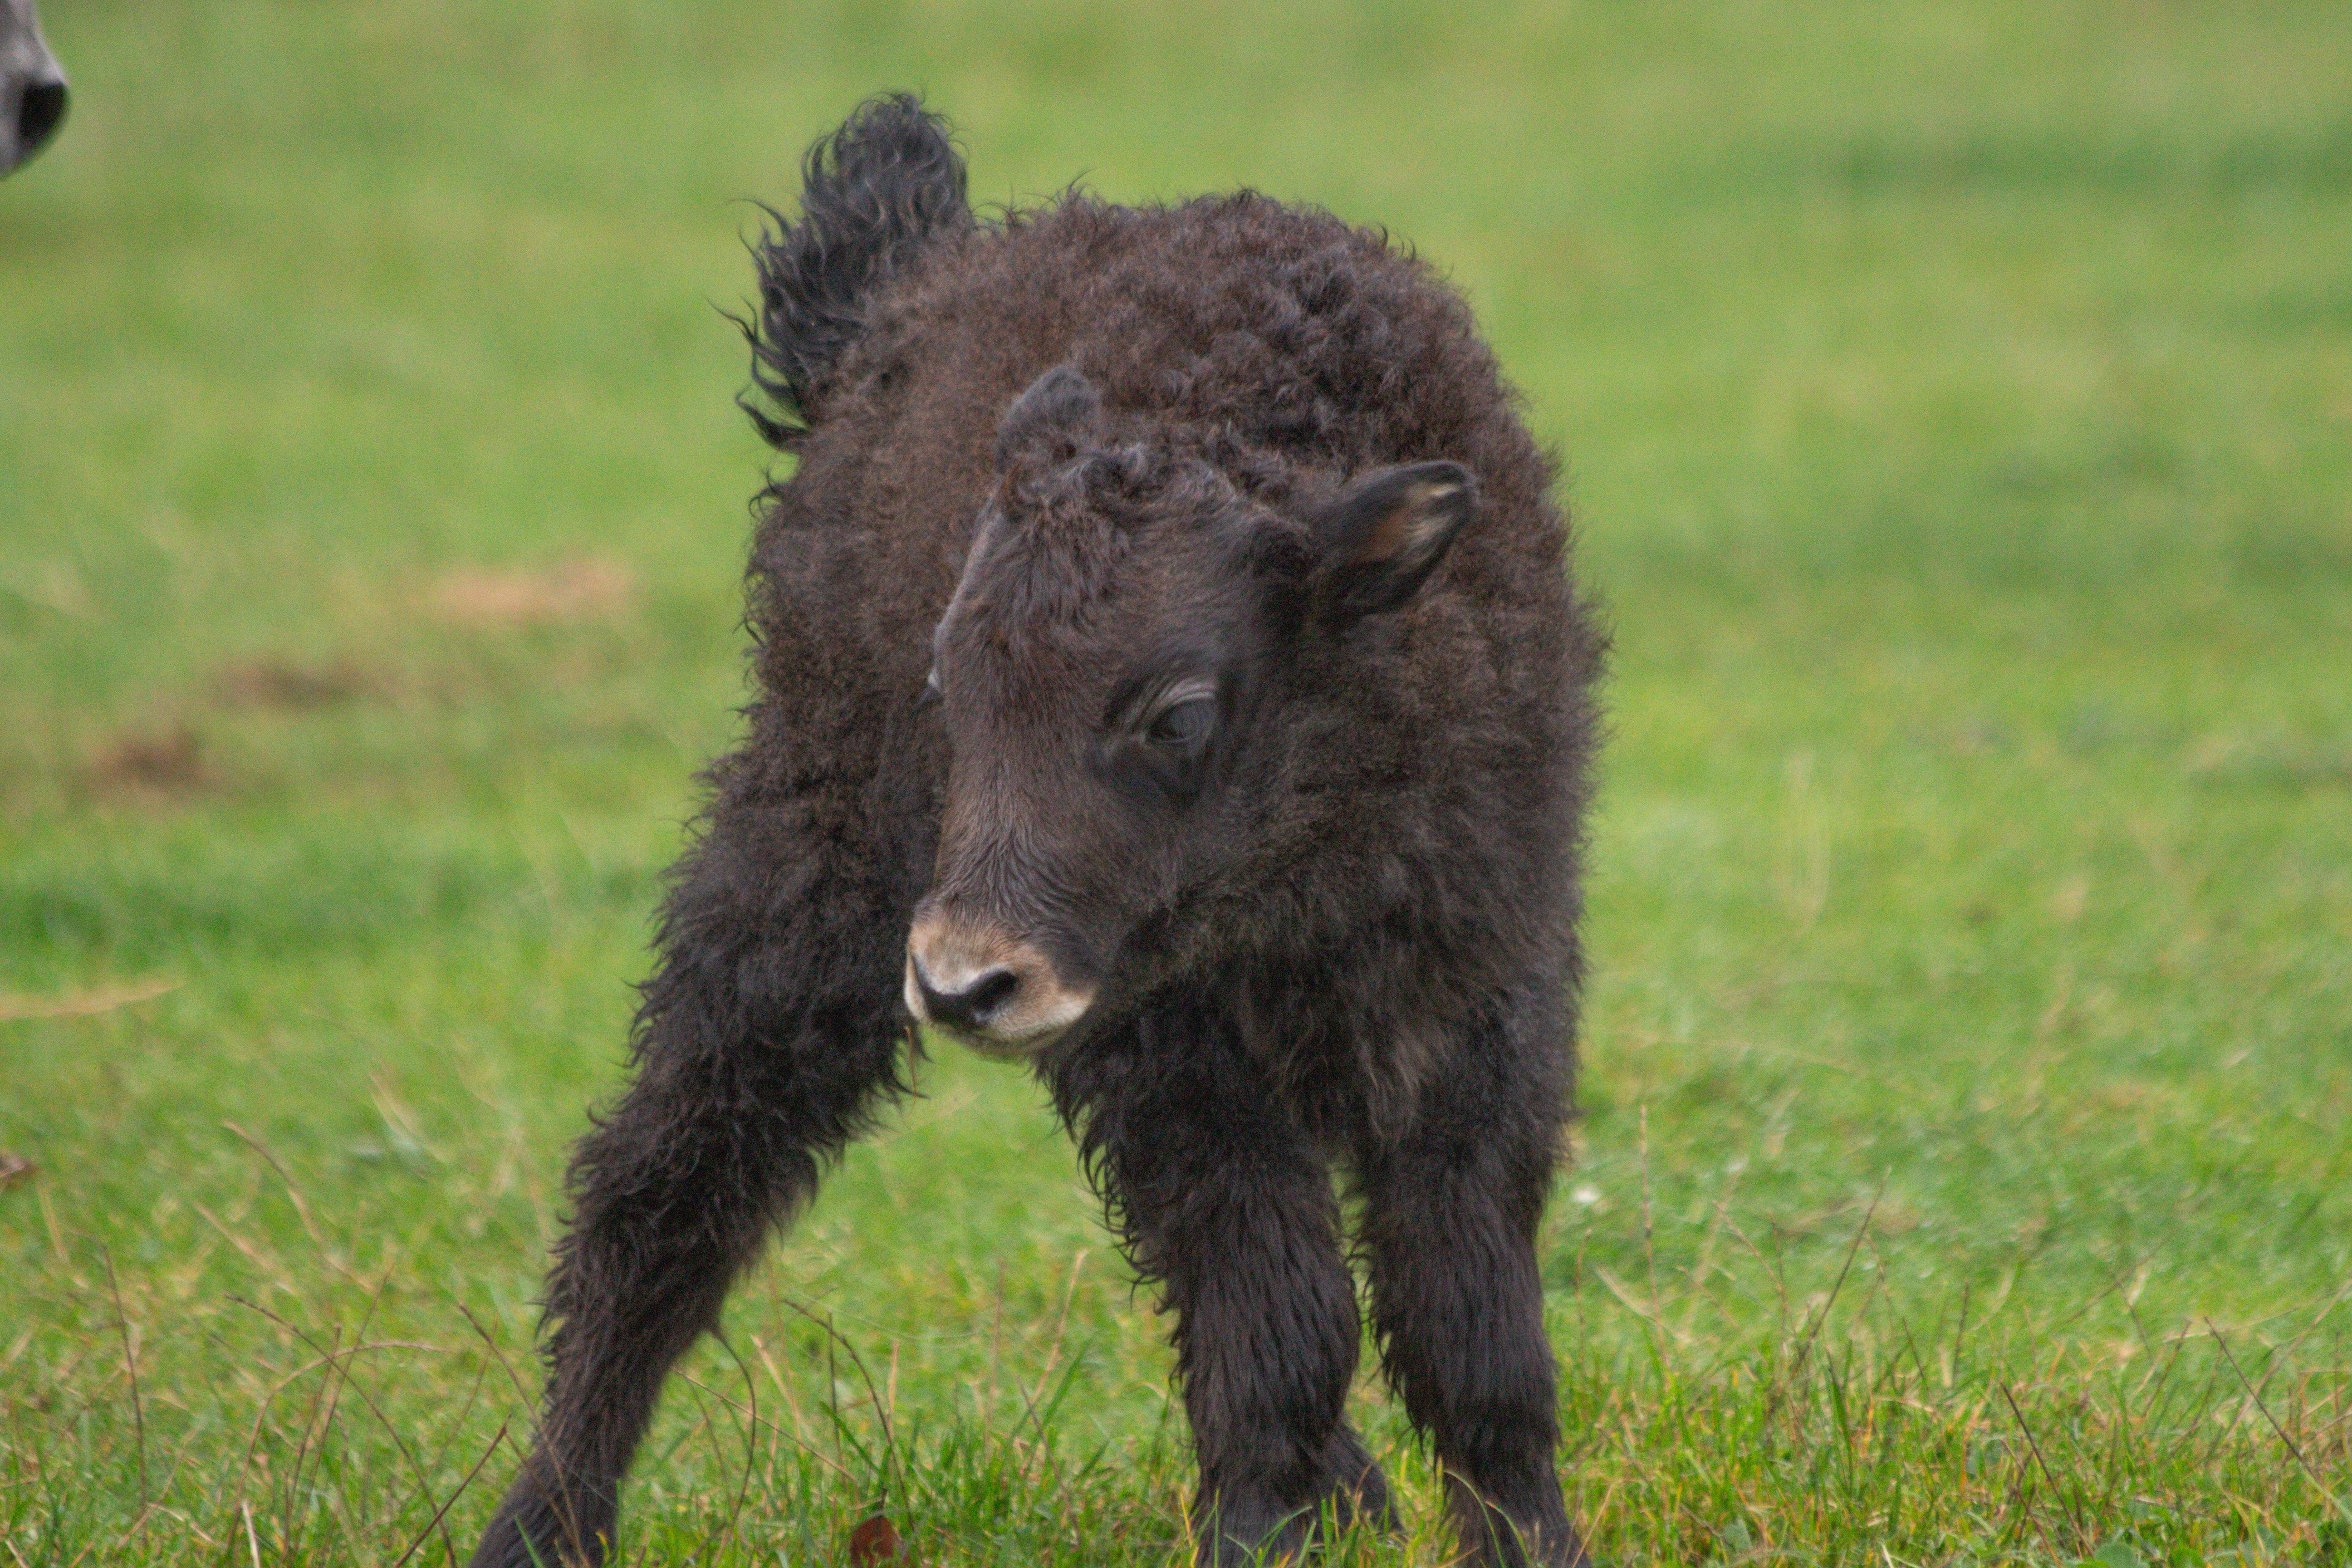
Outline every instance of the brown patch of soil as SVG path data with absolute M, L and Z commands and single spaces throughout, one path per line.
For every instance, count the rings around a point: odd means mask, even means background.
M 466 569 L 446 574 L 435 585 L 429 596 L 430 608 L 446 620 L 473 626 L 518 626 L 609 618 L 627 606 L 635 591 L 634 576 L 616 563 L 582 558 L 540 570 L 494 571 Z
M 341 705 L 383 694 L 386 684 L 347 658 L 324 666 L 302 666 L 278 658 L 263 658 L 226 668 L 215 678 L 214 688 L 221 705 L 234 708 L 291 711 L 306 711 Z
M 102 789 L 178 795 L 196 793 L 215 785 L 218 781 L 205 761 L 201 741 L 192 728 L 183 722 L 165 731 L 128 733 L 102 749 L 86 771 L 89 782 Z
M 0 993 L 0 1021 L 96 1016 L 152 999 L 177 989 L 183 982 L 175 979 L 152 979 L 140 982 L 102 985 L 81 991 L 45 997 Z

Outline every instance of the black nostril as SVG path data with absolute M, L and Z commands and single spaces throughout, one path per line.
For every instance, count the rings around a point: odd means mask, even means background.
M 63 82 L 41 82 L 25 88 L 17 110 L 16 137 L 21 153 L 26 157 L 39 149 L 55 132 L 64 118 L 68 103 L 68 89 Z
M 1019 976 L 1011 969 L 1000 966 L 986 971 L 961 990 L 950 993 L 935 990 L 921 973 L 919 965 L 917 978 L 927 1011 L 933 1022 L 950 1027 L 971 1029 L 982 1026 L 1019 988 Z
M 1017 989 L 1020 981 L 1011 969 L 1000 968 L 988 973 L 966 994 L 976 1014 L 992 1013 Z

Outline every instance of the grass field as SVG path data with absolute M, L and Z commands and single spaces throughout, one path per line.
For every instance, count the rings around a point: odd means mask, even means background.
M 1012 202 L 1084 179 L 1121 200 L 1249 184 L 1390 227 L 1468 291 L 1564 468 L 1584 573 L 1615 626 L 1612 739 L 1595 841 L 1585 1115 L 1543 1236 L 1573 1504 L 1616 1563 L 2352 1563 L 2352 9 L 2332 4 L 1530 5 L 739 4 L 52 0 L 47 29 L 77 94 L 61 142 L 0 191 L 0 1558 L 13 1567 L 460 1560 L 509 1472 L 531 1411 L 533 1298 L 583 1107 L 614 1091 L 652 900 L 740 694 L 737 574 L 764 454 L 734 408 L 750 196 L 789 201 L 798 149 L 868 90 L 915 85 L 961 124 L 980 199 Z M 878 1504 L 933 1565 L 1161 1563 L 1179 1553 L 1190 1463 L 1152 1301 L 1129 1284 L 1037 1090 L 1018 1073 L 943 1051 L 889 1132 L 856 1152 L 672 1389 L 625 1501 L 628 1561 L 824 1564 Z M 1368 1379 L 1356 1409 L 1408 1494 L 1408 1540 L 1349 1544 L 1345 1561 L 1443 1561 L 1435 1483 L 1386 1393 Z

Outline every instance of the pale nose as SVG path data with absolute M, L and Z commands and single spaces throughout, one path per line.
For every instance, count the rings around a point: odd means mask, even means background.
M 1001 964 L 987 968 L 975 974 L 961 975 L 945 989 L 936 985 L 919 954 L 913 961 L 913 972 L 924 1015 L 933 1023 L 951 1029 L 981 1031 L 1013 1001 L 1021 985 L 1020 976 L 1011 968 Z
M 919 1021 L 947 1029 L 974 1048 L 994 1055 L 1024 1055 L 1050 1044 L 1091 1005 L 1093 988 L 1073 988 L 1042 948 L 992 922 L 957 920 L 932 909 L 919 912 L 910 931 L 904 979 L 904 997 L 908 1009 Z

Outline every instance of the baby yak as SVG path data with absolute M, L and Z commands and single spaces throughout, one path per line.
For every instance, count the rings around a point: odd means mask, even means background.
M 1322 1518 L 1389 1517 L 1386 1481 L 1344 1415 L 1361 1327 L 1331 1168 L 1356 1195 L 1370 1317 L 1387 1376 L 1441 1459 L 1464 1545 L 1486 1564 L 1581 1563 L 1554 1465 L 1558 1427 L 1534 1238 L 1569 1115 L 1580 961 L 1578 868 L 1601 645 L 1569 580 L 1549 472 L 1460 298 L 1380 234 L 1250 194 L 1134 209 L 1071 195 L 1037 209 L 976 216 L 944 127 L 902 96 L 870 102 L 807 155 L 801 216 L 760 245 L 752 418 L 793 463 L 761 499 L 748 583 L 758 688 L 740 748 L 713 765 L 701 835 L 674 875 L 634 1041 L 635 1081 L 577 1147 L 546 1299 L 548 1380 L 536 1446 L 489 1527 L 477 1565 L 600 1560 L 615 1521 L 617 1489 L 666 1378 L 771 1232 L 808 1204 L 823 1170 L 902 1084 L 916 1023 L 1035 1072 L 1080 1143 L 1137 1271 L 1163 1288 L 1201 1476 L 1193 1511 L 1203 1563 L 1304 1552 Z

